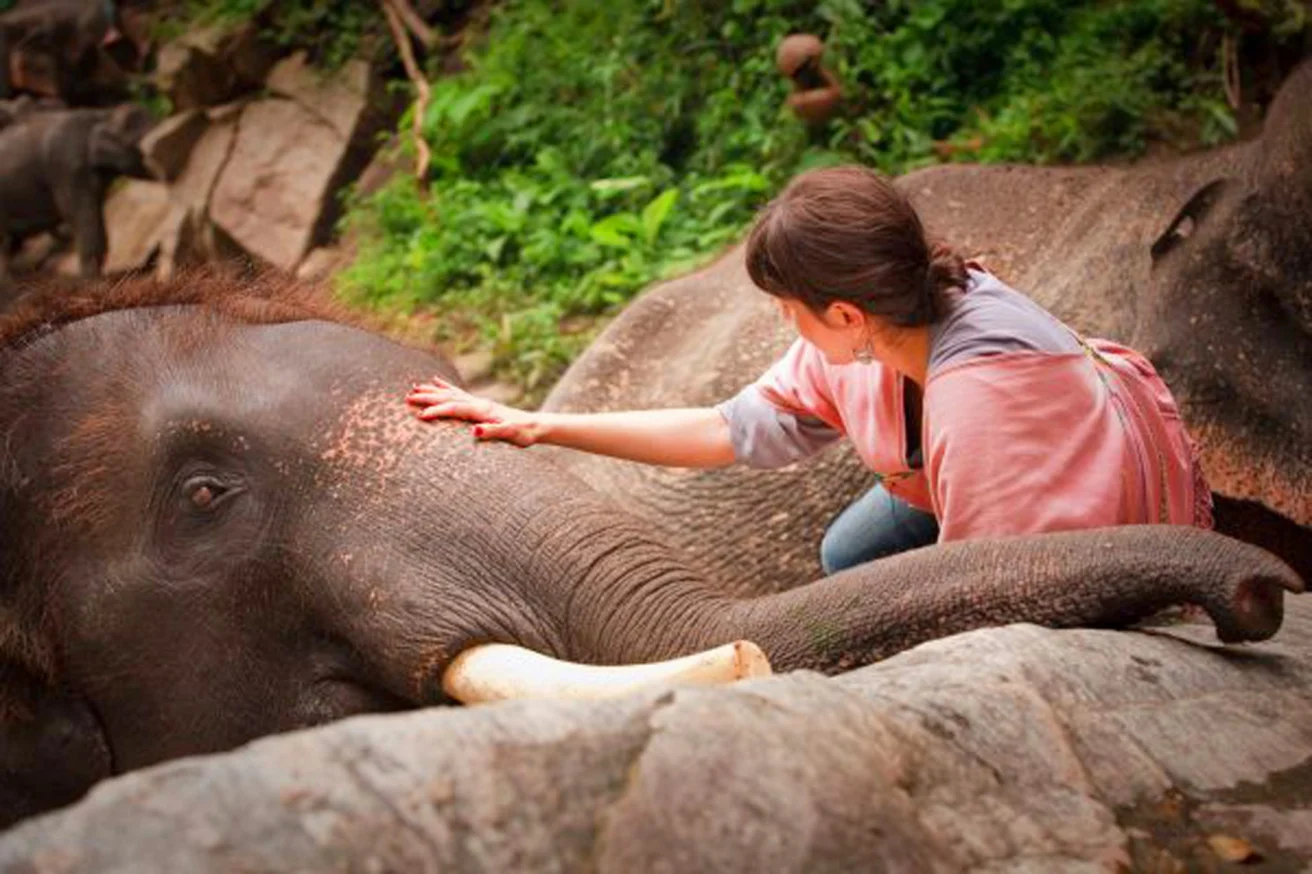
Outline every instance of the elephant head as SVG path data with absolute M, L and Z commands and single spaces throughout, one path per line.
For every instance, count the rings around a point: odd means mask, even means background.
M 97 119 L 91 128 L 88 140 L 88 160 L 91 167 L 108 176 L 129 176 L 135 178 L 150 179 L 152 175 L 146 166 L 140 147 L 142 140 L 154 124 L 153 117 L 145 108 L 135 104 L 123 104 L 111 110 L 99 111 Z
M 509 642 L 557 658 L 594 663 L 647 662 L 746 638 L 758 642 L 778 669 L 842 670 L 958 630 L 1022 619 L 1054 626 L 1122 624 L 1179 601 L 1201 603 L 1225 640 L 1262 639 L 1280 626 L 1282 591 L 1302 588 L 1291 569 L 1261 550 L 1206 531 L 1151 526 L 950 545 L 907 554 L 776 595 L 741 599 L 702 573 L 636 518 L 533 451 L 472 442 L 461 426 L 421 423 L 402 404 L 409 385 L 436 372 L 454 376 L 443 361 L 348 324 L 283 292 L 192 279 L 169 286 L 129 284 L 38 299 L 0 323 L 0 520 L 0 748 L 5 750 L 1 780 L 15 816 L 70 800 L 95 779 L 176 756 L 227 749 L 255 737 L 361 713 L 452 703 L 441 687 L 447 666 L 476 643 Z
M 1271 105 L 1261 138 L 1237 150 L 1213 178 L 1203 178 L 1152 245 L 1139 332 L 1148 353 L 1179 389 L 1192 425 L 1205 448 L 1209 471 L 1223 494 L 1261 502 L 1305 526 L 1312 526 L 1312 395 L 1312 66 L 1309 62 L 1291 78 Z

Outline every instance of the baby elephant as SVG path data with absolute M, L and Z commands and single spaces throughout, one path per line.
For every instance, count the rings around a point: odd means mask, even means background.
M 154 121 L 141 106 L 127 104 L 111 109 L 52 110 L 25 114 L 15 123 L 0 130 L 0 278 L 8 274 L 8 256 L 25 237 L 67 225 L 73 233 L 79 257 L 79 274 L 85 278 L 99 275 L 106 254 L 107 242 L 102 209 L 108 186 L 119 175 L 150 178 L 138 145 Z

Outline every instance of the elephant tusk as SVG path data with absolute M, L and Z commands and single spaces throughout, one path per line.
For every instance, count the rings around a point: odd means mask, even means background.
M 484 644 L 462 651 L 443 673 L 442 687 L 450 697 L 467 704 L 526 698 L 564 698 L 587 699 L 615 697 L 658 684 L 696 685 L 717 685 L 745 678 L 770 675 L 772 671 L 766 655 L 755 643 L 740 640 L 696 654 L 661 662 L 634 665 L 598 666 L 561 661 L 521 647 L 503 644 Z

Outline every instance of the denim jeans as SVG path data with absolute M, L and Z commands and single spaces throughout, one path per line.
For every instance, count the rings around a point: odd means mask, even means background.
M 883 557 L 934 543 L 938 534 L 938 523 L 933 515 L 915 508 L 890 493 L 881 485 L 877 485 L 841 512 L 830 525 L 823 538 L 820 549 L 822 566 L 827 574 Z

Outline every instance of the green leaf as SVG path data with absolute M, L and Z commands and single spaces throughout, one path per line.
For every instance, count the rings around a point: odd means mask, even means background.
M 638 219 L 632 213 L 617 213 L 593 224 L 590 233 L 592 239 L 603 245 L 626 249 L 632 245 L 632 236 L 639 231 L 641 226 Z
M 673 208 L 679 197 L 679 190 L 675 188 L 669 188 L 650 202 L 642 211 L 641 218 L 644 237 L 648 244 L 652 244 L 657 237 L 663 224 Z
M 650 178 L 646 176 L 633 176 L 629 177 L 598 179 L 591 182 L 590 189 L 600 192 L 625 191 L 630 190 L 644 186 L 650 183 Z

